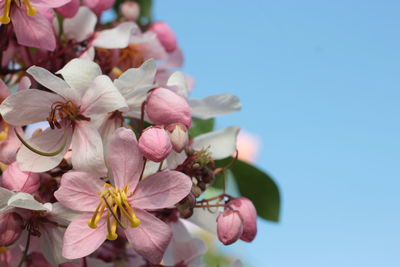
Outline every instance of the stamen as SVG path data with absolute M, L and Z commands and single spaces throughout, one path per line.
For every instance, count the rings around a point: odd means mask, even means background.
M 102 216 L 104 212 L 106 206 L 101 200 L 95 211 L 93 215 L 91 220 L 89 220 L 88 225 L 89 227 L 93 229 L 97 228 L 97 224 L 100 219 Z M 100 208 L 101 206 L 101 210 Z
M 0 23 L 5 24 L 11 23 L 10 22 L 11 20 L 9 16 L 10 12 L 11 2 L 13 0 L 5 0 L 3 15 L 0 18 Z
M 111 219 L 112 219 L 110 215 L 110 211 L 108 211 L 107 214 L 107 226 L 108 232 L 107 236 L 106 236 L 108 240 L 113 240 L 117 239 L 118 235 L 116 234 L 117 224 L 118 224 L 116 220 L 114 218 L 110 224 Z M 113 213 L 116 214 L 117 212 L 118 207 L 116 204 L 113 209 Z
M 33 152 L 42 156 L 51 157 L 55 156 L 61 153 L 64 149 L 67 143 L 67 131 L 64 132 L 64 140 L 62 145 L 60 148 L 53 152 L 44 152 L 37 149 L 33 147 L 24 140 L 18 133 L 14 128 L 14 130 L 18 138 L 21 142 L 24 145 L 30 150 Z
M 32 7 L 29 1 L 30 0 L 23 0 L 23 2 L 27 9 L 27 12 L 28 16 L 35 16 L 37 12 L 36 8 Z
M 9 126 L 4 120 L 3 124 L 4 122 L 4 127 L 3 131 L 0 132 L 0 141 L 3 141 L 7 139 L 8 138 Z

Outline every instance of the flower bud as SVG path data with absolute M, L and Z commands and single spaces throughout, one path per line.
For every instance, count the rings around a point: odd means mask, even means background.
M 3 174 L 3 180 L 2 178 L 3 186 L 6 188 L 13 191 L 29 193 L 30 194 L 34 193 L 39 188 L 40 184 L 40 177 L 38 173 L 36 173 L 21 171 L 16 162 L 13 162 L 7 169 Z
M 168 89 L 162 88 L 157 88 L 151 92 L 147 99 L 146 110 L 148 116 L 153 123 L 161 125 L 167 125 L 175 123 L 181 123 L 188 128 L 190 128 L 192 121 L 191 117 L 192 113 L 191 109 L 186 99 L 172 91 Z
M 120 8 L 120 10 L 123 16 L 128 20 L 135 21 L 139 18 L 140 12 L 140 7 L 138 3 L 131 1 L 125 1 L 127 2 L 123 2 Z
M 77 13 L 79 9 L 80 5 L 80 0 L 71 0 L 70 2 L 58 8 L 56 8 L 56 10 L 59 14 L 65 18 L 70 18 L 74 17 Z
M 242 240 L 247 242 L 251 242 L 255 237 L 257 233 L 257 213 L 252 201 L 244 197 L 239 197 L 229 202 L 228 204 L 232 209 L 237 210 L 240 214 L 243 220 L 243 233 L 240 238 Z
M 170 139 L 168 135 L 164 129 L 159 127 L 150 127 L 145 129 L 139 139 L 138 144 L 139 149 L 142 154 L 148 159 L 155 162 L 160 162 L 166 158 L 172 150 L 172 145 Z
M 177 42 L 176 37 L 174 33 L 170 27 L 164 22 L 158 21 L 160 22 L 155 22 L 150 25 L 149 31 L 154 33 L 156 34 L 158 39 L 164 48 L 167 52 L 172 52 L 176 50 L 177 46 Z
M 109 9 L 112 8 L 115 2 L 115 0 L 83 0 L 83 4 L 93 10 L 96 14 L 100 14 L 104 11 Z
M 7 213 L 0 215 L 0 246 L 9 246 L 13 244 L 20 236 L 22 232 L 24 224 L 22 217 L 18 214 L 14 212 L 9 212 L 11 213 Z
M 243 232 L 243 222 L 241 217 L 238 211 L 232 210 L 226 210 L 217 217 L 217 230 L 218 238 L 224 245 L 229 245 L 235 242 L 239 239 Z
M 167 126 L 166 128 L 168 131 L 171 141 L 174 150 L 179 153 L 183 150 L 188 143 L 189 142 L 189 138 L 187 129 L 184 125 L 180 123 L 175 123 L 177 124 L 172 124 Z

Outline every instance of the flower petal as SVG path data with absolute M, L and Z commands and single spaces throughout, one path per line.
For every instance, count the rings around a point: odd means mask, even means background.
M 13 8 L 11 12 L 12 22 L 17 39 L 19 44 L 25 46 L 38 48 L 47 50 L 52 51 L 56 48 L 56 41 L 54 32 L 51 23 L 42 15 L 38 13 L 34 16 L 28 16 L 22 8 Z
M 71 0 L 31 0 L 32 4 L 36 7 L 47 8 L 52 8 L 59 7 L 63 5 L 68 3 Z
M 68 259 L 74 259 L 81 258 L 90 254 L 100 247 L 106 239 L 107 229 L 105 216 L 102 217 L 98 223 L 98 228 L 93 229 L 88 226 L 88 221 L 91 219 L 92 215 L 91 213 L 85 213 L 78 217 L 70 223 L 64 235 L 64 239 L 62 255 Z
M 45 121 L 49 114 L 51 109 L 51 105 L 55 102 L 64 100 L 63 98 L 56 94 L 51 93 L 35 89 L 31 89 L 18 92 L 7 97 L 0 106 L 0 112 L 4 119 L 4 120 L 13 125 L 25 125 L 42 121 Z
M 31 66 L 27 71 L 37 82 L 41 84 L 45 87 L 49 89 L 68 100 L 71 100 L 75 102 L 79 100 L 79 96 L 77 92 L 66 83 L 65 81 L 43 68 L 35 66 Z
M 121 189 L 128 185 L 130 190 L 135 190 L 143 167 L 143 157 L 140 153 L 138 147 L 136 137 L 132 130 L 121 127 L 122 128 L 117 129 L 111 138 L 108 148 L 108 155 L 107 162 L 110 167 L 114 181 L 116 187 Z
M 141 223 L 138 228 L 129 228 L 125 230 L 126 237 L 131 244 L 134 250 L 139 254 L 154 264 L 158 264 L 161 260 L 166 249 L 172 237 L 172 233 L 168 225 L 159 219 L 154 216 L 143 210 L 137 209 L 133 209 L 138 218 L 140 219 Z
M 87 212 L 93 212 L 97 207 L 99 203 L 100 199 L 98 192 L 102 192 L 103 188 L 104 182 L 97 177 L 91 173 L 86 172 L 82 171 L 70 171 L 62 176 L 60 188 L 53 194 L 59 202 L 66 207 L 76 211 Z
M 101 137 L 98 131 L 90 122 L 83 121 L 76 122 L 71 144 L 72 150 L 72 164 L 75 169 L 91 172 L 99 177 L 104 176 L 107 172 L 105 165 L 103 153 L 103 146 L 102 142 Z
M 49 263 L 53 266 L 58 266 L 63 263 L 70 261 L 62 256 L 63 238 L 65 229 L 60 227 L 50 225 L 46 225 L 46 227 L 40 227 L 40 234 L 41 232 L 40 241 L 40 245 L 41 251 Z
M 102 48 L 111 49 L 126 48 L 128 45 L 131 37 L 135 32 L 139 30 L 137 25 L 132 22 L 124 22 L 119 24 L 115 28 L 98 32 L 96 32 L 95 38 L 92 44 L 93 46 Z
M 134 207 L 139 207 L 142 209 L 153 209 L 166 208 L 174 205 L 189 194 L 192 186 L 192 181 L 188 176 L 180 172 L 174 171 L 163 171 L 152 175 L 141 181 L 138 185 L 130 201 Z
M 1 214 L 5 212 L 9 209 L 8 205 L 8 201 L 14 194 L 15 193 L 11 191 L 2 187 L 0 187 L 0 214 Z
M 90 60 L 84 59 L 79 59 L 75 58 L 66 64 L 62 69 L 57 72 L 57 74 L 61 74 L 68 85 L 76 91 L 80 100 L 86 92 L 93 81 L 96 77 L 102 74 L 100 67 L 94 62 Z
M 69 19 L 65 19 L 63 24 L 64 28 L 64 32 L 70 39 L 74 39 L 78 42 L 81 42 L 90 37 L 90 35 L 94 33 L 95 26 L 97 22 L 97 17 L 88 7 L 83 6 L 80 7 L 78 13 L 74 17 Z
M 87 90 L 82 99 L 82 103 L 81 110 L 82 114 L 89 116 L 93 114 L 101 114 L 110 112 L 121 109 L 127 109 L 127 105 L 123 96 L 119 92 L 109 77 L 105 75 L 100 75 L 95 78 Z
M 1 80 L 0 81 L 0 99 L 3 100 L 9 96 L 10 95 L 10 91 L 7 85 Z
M 221 130 L 209 133 L 204 134 L 194 138 L 193 144 L 193 148 L 196 150 L 208 149 L 213 159 L 220 159 L 225 158 L 232 155 L 236 150 L 236 142 L 237 136 L 241 128 L 232 126 Z
M 77 212 L 68 208 L 64 207 L 60 202 L 57 202 L 52 204 L 52 213 L 51 211 L 52 216 L 53 216 L 57 218 L 57 221 L 62 221 L 66 223 L 67 224 L 72 221 L 78 216 L 81 214 Z M 74 209 L 76 207 L 75 205 Z
M 22 131 L 21 127 L 16 128 L 9 125 L 10 129 L 9 130 L 8 136 L 6 140 L 0 142 L 0 162 L 1 162 L 8 165 L 15 161 L 16 161 L 16 155 L 19 148 L 21 144 L 14 131 L 15 128 L 20 134 Z
M 212 213 L 206 209 L 199 208 L 195 208 L 193 214 L 188 220 L 189 221 L 207 231 L 215 235 L 216 237 L 217 233 L 217 225 L 216 221 L 219 213 L 217 209 L 214 213 Z
M 60 129 L 53 129 L 49 128 L 37 135 L 36 135 L 26 141 L 31 145 L 31 146 L 44 152 L 52 152 L 60 148 L 64 143 L 67 137 L 65 148 L 58 155 L 51 157 L 43 156 L 35 153 L 30 150 L 25 146 L 21 146 L 21 147 L 17 154 L 17 161 L 21 170 L 24 171 L 38 172 L 42 172 L 47 171 L 57 166 L 61 161 L 69 148 L 71 142 L 72 130 L 70 126 L 68 127 L 64 127 Z
M 27 193 L 22 192 L 18 192 L 9 198 L 8 201 L 7 205 L 13 207 L 31 210 L 42 211 L 49 211 L 47 206 L 42 204 L 35 200 L 33 196 Z
M 229 94 L 218 94 L 220 95 L 215 95 L 200 99 L 190 99 L 189 103 L 192 109 L 192 113 L 193 117 L 196 117 L 202 119 L 209 119 L 218 116 L 232 113 L 241 110 L 241 105 L 239 100 L 236 96 Z
M 187 98 L 190 90 L 184 74 L 181 72 L 174 72 L 169 78 L 167 82 L 167 86 L 172 89 L 179 94 L 184 97 Z

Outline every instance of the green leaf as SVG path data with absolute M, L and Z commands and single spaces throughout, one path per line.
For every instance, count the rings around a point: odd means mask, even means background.
M 191 136 L 193 138 L 199 135 L 210 132 L 214 129 L 214 119 L 200 120 L 202 119 L 193 118 L 192 121 L 192 126 L 189 130 L 189 133 Z
M 271 177 L 267 174 L 259 169 L 241 160 L 237 160 L 230 170 L 232 173 L 241 195 L 250 199 L 256 207 L 258 215 L 262 218 L 270 221 L 277 222 L 279 221 L 280 213 L 280 195 L 278 187 Z M 220 167 L 226 166 L 233 160 L 230 156 L 229 158 L 217 161 L 215 166 Z M 220 188 L 222 184 L 221 181 L 224 175 L 219 175 L 215 182 L 217 184 L 213 187 Z

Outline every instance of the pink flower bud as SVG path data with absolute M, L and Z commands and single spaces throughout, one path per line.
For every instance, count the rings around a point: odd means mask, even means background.
M 187 129 L 184 125 L 180 123 L 175 123 L 177 124 L 172 124 L 167 126 L 166 128 L 168 131 L 173 148 L 176 152 L 180 153 L 185 147 L 188 143 L 189 142 L 189 138 Z
M 20 236 L 22 232 L 24 224 L 22 217 L 18 214 L 14 212 L 4 214 L 0 215 L 0 246 L 9 246 L 13 244 Z
M 13 162 L 7 169 L 3 174 L 3 180 L 2 178 L 3 186 L 6 188 L 13 191 L 29 193 L 31 194 L 35 192 L 39 188 L 40 184 L 40 177 L 38 173 L 36 173 L 21 171 L 16 162 Z
M 71 0 L 70 2 L 58 8 L 56 8 L 56 10 L 59 14 L 65 18 L 70 18 L 74 17 L 77 13 L 79 9 L 80 5 L 80 0 Z
M 160 42 L 167 52 L 173 52 L 177 47 L 177 42 L 176 37 L 174 33 L 170 27 L 164 22 L 158 21 L 160 22 L 155 22 L 150 25 L 149 31 L 155 33 Z
M 235 242 L 239 239 L 243 232 L 243 222 L 241 217 L 238 211 L 232 210 L 226 210 L 218 216 L 217 221 L 217 232 L 219 240 L 225 245 L 229 245 Z
M 257 233 L 257 213 L 252 201 L 244 197 L 239 197 L 229 202 L 228 205 L 233 209 L 239 211 L 240 214 L 243 220 L 243 233 L 240 238 L 242 240 L 247 242 L 251 242 L 255 237 Z
M 191 114 L 191 109 L 186 99 L 172 91 L 168 89 L 162 88 L 157 88 L 151 92 L 147 99 L 146 110 L 148 116 L 153 123 L 161 125 L 167 125 L 175 123 L 180 123 L 184 124 L 189 129 L 192 123 Z
M 150 127 L 144 130 L 138 142 L 138 146 L 141 153 L 148 159 L 155 162 L 160 162 L 166 158 L 172 150 L 172 145 L 170 139 L 168 135 L 164 129 L 159 127 Z
M 123 2 L 120 8 L 122 15 L 127 19 L 132 21 L 136 21 L 139 17 L 140 13 L 140 7 L 138 3 L 131 1 L 125 1 L 127 2 Z
M 83 0 L 83 4 L 93 10 L 96 14 L 100 14 L 104 11 L 109 9 L 112 8 L 115 2 L 115 0 Z

